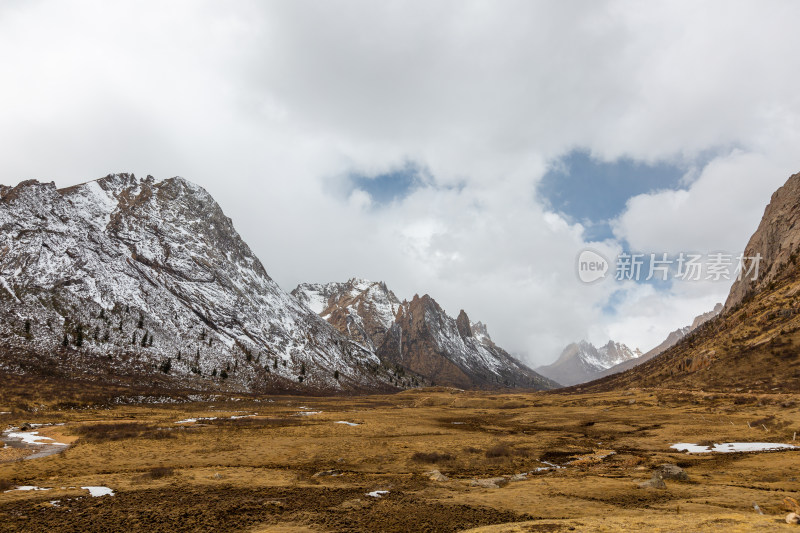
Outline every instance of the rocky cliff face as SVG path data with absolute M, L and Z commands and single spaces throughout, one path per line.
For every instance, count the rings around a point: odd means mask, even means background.
M 52 369 L 71 366 L 70 372 L 167 376 L 187 386 L 252 391 L 275 390 L 380 390 L 389 388 L 391 379 L 372 350 L 343 335 L 275 284 L 208 192 L 179 177 L 160 181 L 120 174 L 60 190 L 52 184 L 29 181 L 0 189 L 0 336 L 4 351 L 0 358 L 0 369 L 12 372 L 32 371 L 33 360 Z M 28 353 L 23 359 L 8 354 Z
M 428 295 L 401 302 L 384 284 L 357 279 L 352 279 L 344 283 L 314 284 L 302 284 L 292 292 L 300 301 L 308 303 L 340 331 L 361 344 L 372 347 L 385 363 L 417 376 L 432 384 L 471 388 L 494 388 L 517 387 L 540 389 L 555 388 L 558 384 L 539 375 L 495 345 L 482 322 L 472 323 L 463 309 L 455 319 L 450 316 Z
M 753 280 L 746 276 L 734 282 L 724 308 L 729 310 L 744 300 L 748 295 L 752 295 L 766 287 L 778 277 L 781 271 L 787 264 L 795 259 L 800 244 L 800 185 L 800 172 L 789 178 L 786 183 L 773 194 L 758 227 L 745 248 L 744 257 L 761 256 L 758 279 Z
M 567 346 L 556 361 L 549 365 L 538 367 L 536 371 L 564 385 L 572 385 L 596 379 L 603 371 L 629 360 L 634 359 L 641 355 L 638 349 L 632 350 L 624 344 L 612 341 L 599 348 L 586 341 L 582 341 Z
M 321 316 L 341 332 L 374 352 L 383 342 L 383 338 L 390 328 L 401 305 L 400 300 L 382 282 L 378 283 L 356 278 L 343 283 L 311 284 L 302 284 L 293 290 L 291 294 Z

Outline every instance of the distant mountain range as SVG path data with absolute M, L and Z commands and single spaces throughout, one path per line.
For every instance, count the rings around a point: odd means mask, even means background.
M 642 354 L 638 349 L 632 350 L 623 344 L 610 341 L 605 345 L 599 348 L 584 340 L 567 346 L 556 361 L 551 364 L 538 367 L 536 371 L 564 385 L 572 385 L 589 381 L 596 378 L 600 373 L 627 361 L 638 358 Z
M 516 387 L 549 388 L 556 386 L 495 347 L 479 324 L 449 318 L 428 296 L 401 303 L 381 284 L 354 283 L 324 286 L 293 297 L 273 281 L 211 196 L 203 189 L 182 178 L 139 179 L 129 174 L 118 174 L 60 190 L 53 184 L 29 180 L 0 190 L 0 373 L 128 383 L 148 383 L 170 388 L 251 392 L 310 392 L 319 393 L 395 391 L 431 383 L 490 388 Z M 327 294 L 327 321 L 316 312 Z
M 713 310 L 695 317 L 691 325 L 680 328 L 670 333 L 664 341 L 654 348 L 643 354 L 638 348 L 633 350 L 623 344 L 612 341 L 601 347 L 597 348 L 586 341 L 582 341 L 568 345 L 554 363 L 536 368 L 536 371 L 566 386 L 580 384 L 628 370 L 655 357 L 675 344 L 707 321 L 718 315 L 722 309 L 722 304 L 717 304 Z
M 423 376 L 433 384 L 470 388 L 493 388 L 516 387 L 539 389 L 554 389 L 558 384 L 538 374 L 514 358 L 492 341 L 484 324 L 471 322 L 465 311 L 461 310 L 457 318 L 452 318 L 429 295 L 402 301 L 383 283 L 354 278 L 346 282 L 321 284 L 301 284 L 291 293 L 318 313 L 338 330 L 359 344 L 375 352 L 383 361 Z

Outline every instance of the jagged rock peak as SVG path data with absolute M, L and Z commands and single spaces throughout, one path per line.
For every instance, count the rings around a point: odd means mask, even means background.
M 540 376 L 512 357 L 492 342 L 483 323 L 472 324 L 463 309 L 455 320 L 428 294 L 415 294 L 412 299 L 400 302 L 384 283 L 375 283 L 364 280 L 352 279 L 345 283 L 301 284 L 291 294 L 319 313 L 340 331 L 364 346 L 373 347 L 384 362 L 428 380 L 432 383 L 463 387 L 500 388 L 507 387 L 552 388 L 558 385 Z
M 457 317 L 456 322 L 459 334 L 463 337 L 472 337 L 473 335 L 469 318 L 464 310 L 462 309 Z

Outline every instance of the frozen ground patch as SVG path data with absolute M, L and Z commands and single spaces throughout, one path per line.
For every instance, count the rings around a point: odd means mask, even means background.
M 214 420 L 218 419 L 218 417 L 199 417 L 195 418 L 189 418 L 175 422 L 175 424 L 186 424 L 195 423 L 199 421 Z
M 7 437 L 11 439 L 16 439 L 26 444 L 61 446 L 67 446 L 67 444 L 55 442 L 53 438 L 38 435 L 38 431 L 30 431 L 28 432 L 8 432 Z M 44 441 L 53 441 L 51 442 L 42 442 Z
M 13 489 L 7 490 L 3 492 L 22 491 L 44 491 L 51 490 L 51 488 L 44 488 L 36 486 L 18 486 Z
M 95 497 L 110 496 L 114 496 L 114 491 L 108 487 L 100 486 L 84 486 L 80 489 L 88 490 L 91 497 Z
M 711 446 L 706 446 L 689 443 L 679 443 L 671 445 L 670 448 L 680 451 L 684 451 L 688 453 L 723 453 L 746 452 L 772 451 L 796 449 L 800 447 L 792 445 L 780 443 L 748 442 L 733 442 L 731 443 L 722 443 Z

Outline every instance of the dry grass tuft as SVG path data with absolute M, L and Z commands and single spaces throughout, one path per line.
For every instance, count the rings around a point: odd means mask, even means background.
M 434 463 L 449 461 L 453 459 L 451 455 L 446 453 L 432 452 L 417 452 L 412 455 L 412 460 L 419 462 Z
M 158 467 L 153 467 L 150 471 L 145 474 L 145 476 L 151 479 L 160 479 L 173 476 L 175 473 L 174 469 L 169 467 L 160 466 Z
M 138 438 L 159 439 L 167 439 L 175 437 L 171 430 L 158 428 L 148 424 L 137 422 L 125 422 L 123 423 L 109 423 L 85 425 L 78 427 L 75 431 L 81 437 L 80 441 L 93 442 L 99 442 Z

